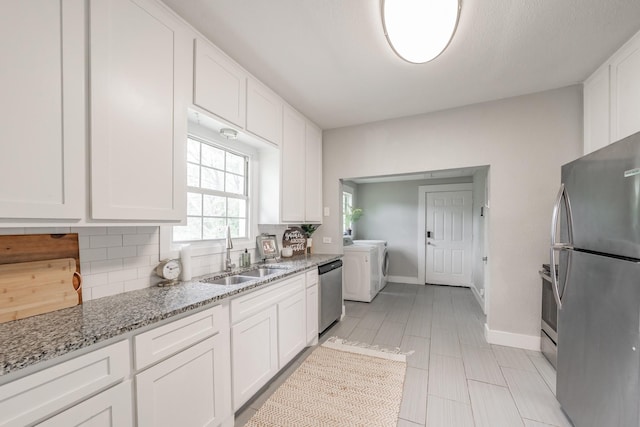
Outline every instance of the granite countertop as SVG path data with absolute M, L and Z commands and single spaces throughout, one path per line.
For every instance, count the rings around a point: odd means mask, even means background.
M 167 287 L 152 287 L 89 301 L 77 306 L 10 322 L 0 324 L 0 377 L 39 363 L 155 323 L 168 318 L 253 289 L 321 264 L 339 259 L 343 255 L 323 254 L 314 254 L 284 259 L 277 263 L 268 263 L 267 266 L 282 269 L 282 273 L 271 275 L 235 285 L 214 285 L 202 282 L 203 278 L 217 278 L 240 273 L 263 265 L 255 263 L 251 268 L 237 269 L 230 273 L 221 272 L 194 278 L 190 281 Z

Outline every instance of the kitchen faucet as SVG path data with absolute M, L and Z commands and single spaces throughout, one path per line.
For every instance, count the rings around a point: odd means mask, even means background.
M 230 228 L 230 226 L 227 226 L 226 245 L 226 251 L 225 270 L 227 271 L 231 271 L 234 267 L 235 269 L 235 264 L 232 264 L 230 250 L 233 249 L 233 245 L 231 237 Z

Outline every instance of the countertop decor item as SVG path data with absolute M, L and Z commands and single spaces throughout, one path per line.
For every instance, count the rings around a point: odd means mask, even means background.
M 283 248 L 291 248 L 293 252 L 292 255 L 294 256 L 299 255 L 303 255 L 306 251 L 306 234 L 301 227 L 290 227 L 285 230 L 283 237 Z
M 74 276 L 73 281 L 74 287 L 77 292 L 79 305 L 82 303 L 82 292 L 80 278 L 81 271 L 80 266 L 79 246 L 77 233 L 67 233 L 65 234 L 41 234 L 19 235 L 4 235 L 0 236 L 0 248 L 2 248 L 2 255 L 0 258 L 0 265 L 33 261 L 37 261 L 68 258 L 73 258 L 75 261 L 75 267 L 78 275 Z
M 254 427 L 269 425 L 329 425 L 396 426 L 398 419 L 406 367 L 406 355 L 393 351 L 387 351 L 377 348 L 360 344 L 352 345 L 331 337 L 327 342 L 318 347 L 306 358 L 302 364 L 269 398 L 249 421 L 245 426 Z
M 275 235 L 265 234 L 261 234 L 256 237 L 256 246 L 258 254 L 258 259 L 263 260 L 277 258 L 280 256 L 277 240 Z
M 74 306 L 79 304 L 79 298 L 73 283 L 75 275 L 81 284 L 80 274 L 76 272 L 75 259 L 69 258 L 57 259 L 0 265 L 0 323 L 21 319 Z

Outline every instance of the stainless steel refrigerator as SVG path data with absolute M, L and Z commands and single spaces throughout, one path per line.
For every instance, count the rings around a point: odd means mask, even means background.
M 640 132 L 565 165 L 562 168 L 562 183 L 554 209 L 552 231 L 551 266 L 558 266 L 559 277 L 554 282 L 554 292 L 559 307 L 558 330 L 557 397 L 564 410 L 576 427 L 627 427 L 640 425 L 640 391 L 639 386 L 640 364 Z

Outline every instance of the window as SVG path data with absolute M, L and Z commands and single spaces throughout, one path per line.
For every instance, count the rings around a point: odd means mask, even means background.
M 226 227 L 230 226 L 232 238 L 248 238 L 248 213 L 248 157 L 200 139 L 190 136 L 187 143 L 187 226 L 173 226 L 173 242 L 184 242 L 222 239 L 226 238 Z
M 348 234 L 348 229 L 351 229 L 351 222 L 349 217 L 353 204 L 353 195 L 348 192 L 343 192 L 343 234 Z

